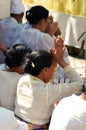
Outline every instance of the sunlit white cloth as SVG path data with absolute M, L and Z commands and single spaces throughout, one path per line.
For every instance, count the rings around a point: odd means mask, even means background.
M 57 12 L 51 12 L 52 16 L 54 17 L 55 21 L 58 21 L 59 26 L 61 30 L 62 36 L 66 45 L 71 46 L 78 48 L 81 48 L 82 42 L 84 40 L 86 40 L 86 33 L 81 37 L 79 41 L 78 40 L 79 37 L 85 32 L 86 32 L 86 17 L 81 17 L 73 16 L 68 14 Z M 84 49 L 86 49 L 86 42 L 84 45 Z M 62 21 L 64 20 L 64 22 L 60 22 Z
M 86 101 L 79 98 L 79 96 L 73 95 L 72 96 L 65 98 L 58 103 L 53 112 L 50 125 L 49 130 L 86 130 Z

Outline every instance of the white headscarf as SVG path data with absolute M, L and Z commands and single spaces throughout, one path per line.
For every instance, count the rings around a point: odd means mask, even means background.
M 25 10 L 24 3 L 23 5 L 22 0 L 11 0 L 11 8 L 10 12 L 13 14 L 20 14 L 24 12 Z

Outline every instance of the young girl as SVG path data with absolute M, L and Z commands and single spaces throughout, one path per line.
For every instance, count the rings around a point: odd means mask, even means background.
M 15 106 L 15 114 L 19 119 L 24 121 L 27 122 L 29 129 L 30 130 L 48 130 L 50 118 L 53 110 L 54 103 L 57 101 L 58 101 L 64 97 L 68 96 L 74 93 L 77 93 L 81 87 L 83 83 L 82 80 L 78 74 L 65 62 L 63 57 L 64 53 L 64 47 L 60 38 L 57 43 L 55 45 L 55 49 L 51 49 L 50 53 L 43 50 L 35 51 L 30 54 L 26 60 L 26 62 L 24 66 L 24 70 L 27 75 L 25 75 L 21 78 L 20 79 L 17 87 L 17 96 Z M 49 82 L 51 79 L 57 62 L 63 68 L 69 79 L 70 78 L 71 79 L 71 83 L 70 84 L 64 83 L 56 85 Z

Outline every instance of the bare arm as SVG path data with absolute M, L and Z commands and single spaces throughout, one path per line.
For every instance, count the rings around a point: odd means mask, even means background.
M 3 53 L 6 49 L 5 47 L 1 42 L 0 44 L 0 49 Z

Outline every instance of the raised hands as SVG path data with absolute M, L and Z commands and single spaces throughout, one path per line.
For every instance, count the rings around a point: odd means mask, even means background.
M 67 64 L 68 65 L 64 60 L 64 56 L 65 48 L 64 42 L 62 38 L 62 37 L 59 36 L 58 39 L 55 39 L 55 48 L 50 50 L 51 54 L 52 54 L 54 59 L 56 60 L 58 64 L 64 68 Z
M 59 26 L 58 28 L 58 22 L 54 22 L 53 19 L 53 17 L 51 16 L 49 16 L 50 22 L 48 26 L 47 27 L 45 32 L 51 35 L 52 36 L 53 35 L 57 37 L 57 36 L 62 34 L 61 33 Z

